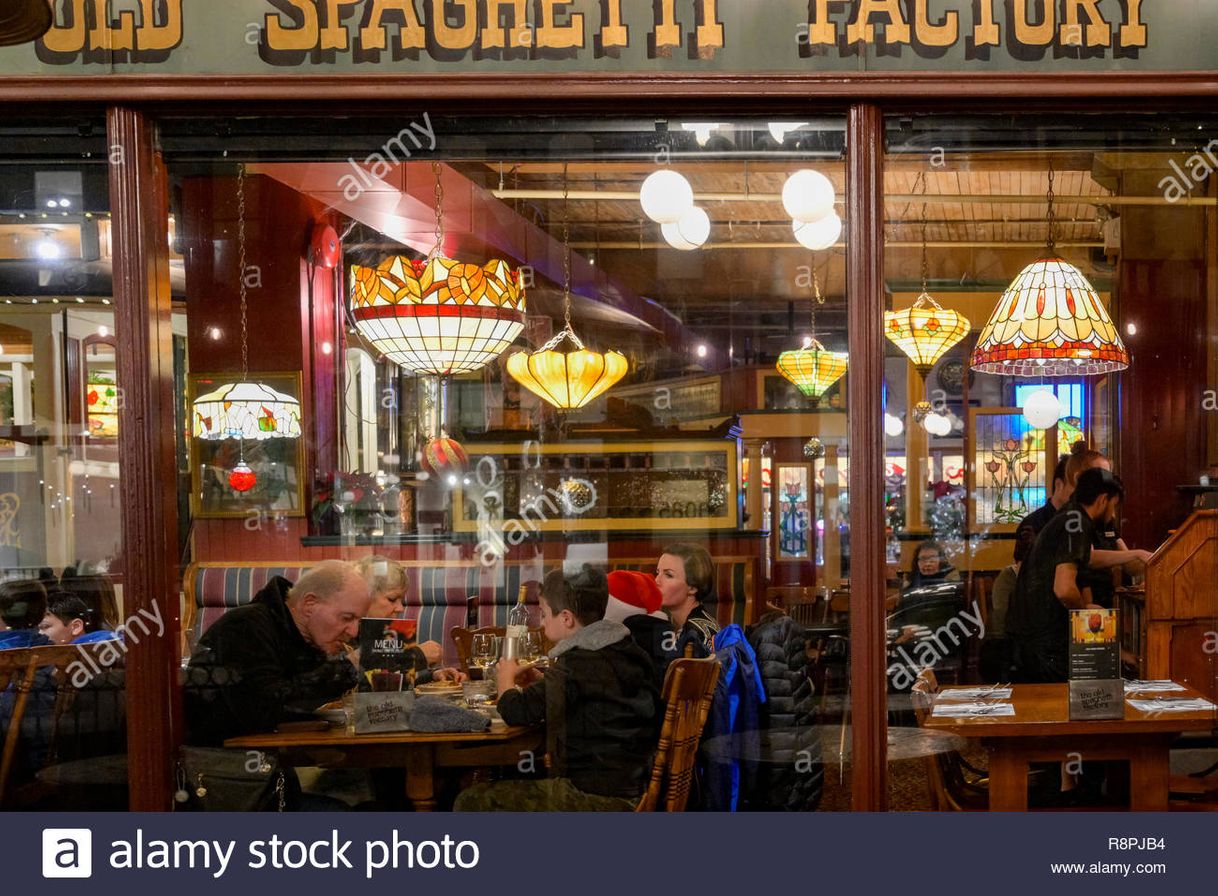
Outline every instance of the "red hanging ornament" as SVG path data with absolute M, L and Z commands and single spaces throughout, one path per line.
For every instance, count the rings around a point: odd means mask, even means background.
M 256 475 L 252 469 L 241 459 L 230 473 L 228 478 L 228 482 L 231 488 L 238 492 L 243 493 L 249 491 L 256 485 L 257 479 Z
M 468 457 L 465 450 L 458 441 L 448 438 L 437 438 L 429 441 L 422 451 L 421 466 L 428 472 L 435 475 L 441 475 L 445 473 L 460 474 L 468 467 Z

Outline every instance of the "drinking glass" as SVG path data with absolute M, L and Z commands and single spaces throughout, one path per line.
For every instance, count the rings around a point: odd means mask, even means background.
M 534 662 L 540 659 L 543 655 L 541 633 L 537 631 L 528 631 L 521 642 L 522 658 L 523 662 Z
M 481 670 L 484 678 L 488 668 L 494 664 L 498 656 L 497 639 L 493 634 L 475 634 L 472 639 L 470 661 L 471 665 Z

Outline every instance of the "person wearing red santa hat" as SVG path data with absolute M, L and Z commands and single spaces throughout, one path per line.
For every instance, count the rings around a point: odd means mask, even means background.
M 632 639 L 651 659 L 655 669 L 657 688 L 662 692 L 664 679 L 669 663 L 677 657 L 676 649 L 677 635 L 668 617 L 661 608 L 662 595 L 653 577 L 637 571 L 616 570 L 607 574 L 609 597 L 603 619 L 622 623 L 629 629 Z

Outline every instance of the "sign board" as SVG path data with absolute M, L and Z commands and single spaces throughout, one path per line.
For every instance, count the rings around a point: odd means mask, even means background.
M 458 72 L 753 73 L 953 72 L 976 71 L 1059 73 L 1218 70 L 1218 19 L 1209 0 L 771 0 L 283 0 L 52 0 L 56 24 L 35 44 L 0 49 L 0 75 L 158 74 L 397 74 Z

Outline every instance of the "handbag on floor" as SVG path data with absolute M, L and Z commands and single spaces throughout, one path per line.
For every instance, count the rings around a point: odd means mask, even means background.
M 284 812 L 287 800 L 287 775 L 274 755 L 255 750 L 244 750 L 183 746 L 180 752 L 176 770 L 175 808 L 182 811 Z

